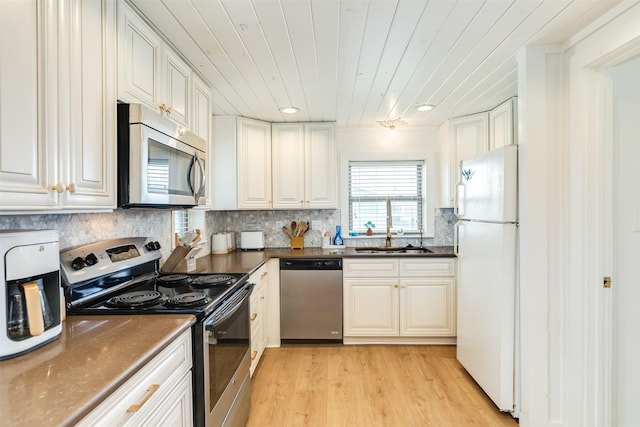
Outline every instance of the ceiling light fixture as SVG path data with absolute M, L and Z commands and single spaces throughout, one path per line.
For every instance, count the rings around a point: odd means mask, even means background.
M 291 106 L 292 107 L 284 107 L 280 109 L 281 112 L 287 114 L 294 114 L 298 112 L 299 110 L 299 108 Z
M 377 123 L 384 127 L 389 128 L 390 132 L 390 135 L 393 139 L 396 135 L 395 127 L 399 124 L 404 124 L 404 122 L 399 118 L 397 119 L 392 120 L 378 121 Z
M 428 111 L 433 109 L 434 107 L 433 105 L 427 104 L 420 104 L 422 105 L 417 105 L 416 108 L 417 111 Z

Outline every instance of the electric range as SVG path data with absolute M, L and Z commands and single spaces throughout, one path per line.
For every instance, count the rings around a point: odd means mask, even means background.
M 60 255 L 61 277 L 68 315 L 192 314 L 197 318 L 192 330 L 194 426 L 206 426 L 247 421 L 250 405 L 250 383 L 249 376 L 250 354 L 249 297 L 253 285 L 247 282 L 248 273 L 214 274 L 163 274 L 159 272 L 160 244 L 143 237 L 134 237 L 101 241 L 61 251 Z

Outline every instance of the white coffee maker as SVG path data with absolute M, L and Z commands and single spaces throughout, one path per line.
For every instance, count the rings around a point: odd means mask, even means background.
M 62 328 L 61 323 L 59 242 L 58 232 L 54 230 L 0 230 L 0 316 L 0 360 L 16 357 L 22 355 L 56 339 L 60 336 Z

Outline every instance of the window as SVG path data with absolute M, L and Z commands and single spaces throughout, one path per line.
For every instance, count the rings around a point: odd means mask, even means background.
M 348 194 L 349 230 L 363 232 L 367 230 L 366 223 L 370 222 L 375 224 L 374 233 L 386 233 L 387 218 L 387 198 L 389 198 L 391 208 L 392 224 L 395 230 L 402 229 L 405 233 L 418 232 L 424 229 L 424 218 L 426 191 L 424 166 L 424 161 L 348 161 Z
M 188 210 L 177 210 L 173 211 L 173 216 L 174 246 L 175 247 L 179 245 L 181 240 L 188 231 L 198 230 L 205 231 L 205 211 L 194 209 L 190 209 Z

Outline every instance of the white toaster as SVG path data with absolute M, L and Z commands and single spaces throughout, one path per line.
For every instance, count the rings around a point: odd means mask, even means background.
M 264 240 L 265 240 L 264 231 L 241 231 L 240 242 L 240 249 L 245 250 L 260 250 L 264 249 L 265 245 Z

